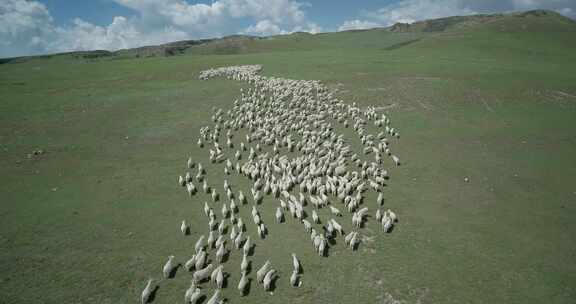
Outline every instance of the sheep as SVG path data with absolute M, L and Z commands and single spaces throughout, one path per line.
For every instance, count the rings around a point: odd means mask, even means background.
M 205 251 L 202 251 L 196 255 L 196 259 L 194 267 L 194 269 L 200 269 L 205 266 L 203 265 L 206 263 L 207 255 Z
M 276 218 L 276 222 L 278 223 L 282 223 L 283 219 L 283 214 L 280 207 L 277 207 L 275 216 Z
M 298 271 L 294 270 L 293 272 L 292 270 L 292 275 L 290 277 L 290 285 L 295 286 L 293 287 L 298 287 L 302 286 L 302 281 L 299 281 L 298 278 Z
M 293 253 L 292 252 L 292 256 L 294 271 L 297 271 L 299 273 L 301 269 L 300 268 L 300 263 L 295 254 Z
M 272 269 L 268 271 L 263 279 L 263 285 L 265 290 L 268 291 L 270 290 L 272 282 L 276 273 L 276 270 Z
M 155 286 L 153 286 L 153 279 L 151 278 L 149 279 L 148 279 L 147 283 L 141 294 L 141 304 L 145 304 L 149 302 L 151 296 L 155 289 Z
M 223 235 L 219 235 L 219 236 L 216 241 L 215 244 L 216 249 L 218 247 L 219 247 L 226 242 L 226 241 Z
M 164 278 L 171 278 L 172 275 L 174 270 L 174 269 L 178 266 L 174 264 L 174 256 L 172 255 L 168 257 L 168 260 L 163 267 L 163 272 Z
M 195 250 L 197 254 L 204 248 L 203 242 L 205 237 L 206 236 L 202 235 L 200 237 L 195 244 Z
M 237 235 L 235 239 L 233 240 L 236 249 L 240 249 L 240 248 L 242 244 L 243 239 L 242 237 L 243 233 L 241 230 Z
M 396 166 L 400 166 L 401 162 L 400 164 L 400 159 L 395 155 L 391 155 L 391 157 Z
M 187 168 L 191 169 L 194 168 L 194 164 L 195 166 L 194 161 L 193 163 L 191 156 L 189 159 L 188 157 L 187 164 Z
M 305 230 L 306 232 L 310 232 L 312 228 L 312 226 L 310 222 L 305 219 L 303 219 L 302 222 L 304 224 Z
M 222 207 L 221 211 L 223 218 L 227 218 L 228 216 L 229 211 L 226 204 L 223 204 Z
M 381 221 L 382 218 L 381 211 L 379 208 L 376 212 L 375 217 L 376 221 Z
M 249 266 L 249 261 L 248 263 L 247 255 L 245 254 L 243 254 L 243 256 L 241 264 L 241 270 L 242 272 L 246 272 Z
M 195 304 L 199 302 L 200 297 L 201 299 L 202 292 L 201 294 L 201 289 L 197 288 L 195 288 L 189 295 L 187 290 L 187 292 L 185 296 L 185 302 L 187 298 L 187 303 Z M 192 288 L 191 286 L 190 288 Z
M 246 256 L 247 255 L 250 253 L 251 247 L 251 241 L 250 236 L 248 236 L 245 243 L 244 243 L 243 248 L 243 252 Z
M 344 232 L 342 226 L 337 222 L 335 221 L 337 220 L 331 219 L 332 225 L 336 231 L 337 231 L 341 234 L 339 235 L 344 235 Z
M 380 192 L 377 198 L 377 202 L 379 206 L 383 206 L 384 200 L 383 194 L 384 193 Z
M 224 281 L 225 278 L 221 267 L 217 274 L 215 281 L 216 285 L 217 288 L 220 289 L 223 287 Z
M 185 264 L 185 268 L 189 271 L 190 271 L 195 268 L 196 259 L 196 255 L 194 254 Z
M 186 222 L 184 219 L 181 224 L 181 225 L 180 229 L 183 235 L 188 235 L 189 233 L 190 227 Z
M 226 253 L 225 245 L 223 244 L 221 244 L 217 250 L 216 255 L 217 261 L 222 264 L 224 256 Z
M 342 215 L 339 209 L 336 208 L 332 206 L 329 206 L 330 208 L 331 213 L 337 216 L 342 216 Z
M 391 218 L 392 222 L 397 222 L 398 220 L 397 215 L 389 209 L 386 211 L 389 217 Z
M 205 303 L 207 304 L 219 304 L 221 302 L 220 299 L 220 289 L 216 289 L 214 292 L 214 293 L 210 299 Z
M 262 267 L 258 270 L 256 274 L 257 276 L 257 282 L 260 283 L 261 283 L 267 273 L 270 266 L 270 264 L 269 260 L 267 260 Z
M 218 226 L 218 231 L 220 235 L 223 235 L 224 233 L 224 229 L 225 231 L 226 227 L 224 220 L 222 220 Z
M 193 273 L 193 280 L 195 283 L 199 283 L 204 280 L 208 278 L 210 276 L 213 266 L 214 265 L 210 264 L 205 267 L 205 268 L 197 270 Z
M 314 223 L 319 224 L 320 222 L 317 212 L 314 210 L 312 210 L 312 218 Z
M 241 295 L 245 295 L 246 289 L 248 282 L 248 280 L 246 276 L 246 272 L 243 271 L 241 275 L 241 278 L 239 282 L 238 287 L 237 287 L 241 294 Z
M 204 212 L 206 216 L 208 216 L 210 211 L 210 208 L 207 202 L 205 200 L 204 205 Z
M 183 187 L 186 185 L 186 182 L 184 178 L 180 175 L 178 178 L 178 184 Z
M 212 189 L 211 197 L 213 202 L 219 201 L 218 200 L 218 194 L 215 189 Z
M 352 239 L 356 233 L 355 231 L 351 231 L 345 238 L 345 242 L 347 246 L 348 245 L 350 244 Z
M 390 217 L 386 216 L 385 216 L 381 219 L 382 229 L 385 232 L 389 232 L 393 225 L 393 221 Z

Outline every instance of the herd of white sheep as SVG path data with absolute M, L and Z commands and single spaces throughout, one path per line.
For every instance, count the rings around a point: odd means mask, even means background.
M 229 275 L 224 268 L 226 257 L 236 251 L 243 256 L 240 266 L 228 266 L 230 273 L 240 273 L 237 288 L 240 295 L 246 295 L 249 278 L 250 256 L 254 254 L 253 243 L 259 239 L 264 242 L 275 225 L 302 225 L 301 231 L 310 237 L 310 249 L 321 256 L 327 256 L 330 239 L 343 238 L 350 250 L 356 250 L 362 241 L 361 231 L 370 212 L 385 232 L 390 232 L 397 220 L 397 216 L 392 210 L 383 208 L 384 200 L 383 188 L 388 178 L 387 165 L 400 165 L 400 159 L 390 151 L 392 141 L 399 138 L 399 132 L 391 126 L 389 117 L 378 113 L 374 107 L 361 108 L 355 104 L 344 103 L 319 82 L 259 76 L 261 65 L 246 65 L 212 69 L 201 72 L 199 78 L 203 80 L 220 77 L 247 82 L 251 87 L 246 90 L 241 89 L 241 95 L 229 110 L 215 109 L 212 117 L 213 125 L 201 128 L 197 144 L 200 149 L 205 149 L 210 163 L 224 173 L 223 181 L 209 184 L 205 176 L 206 172 L 200 160 L 191 158 L 186 161 L 187 171 L 178 181 L 191 197 L 201 190 L 210 198 L 201 205 L 207 222 L 206 233 L 200 236 L 195 243 L 193 255 L 182 260 L 187 271 L 191 273 L 190 287 L 183 294 L 186 303 L 197 303 L 204 295 L 203 283 L 210 282 L 214 287 L 213 292 L 206 294 L 208 304 L 223 303 L 221 292 Z M 267 260 L 256 272 L 256 282 L 269 292 L 279 274 L 271 261 Z M 289 281 L 291 286 L 298 287 L 306 280 L 301 278 L 301 262 L 294 252 L 291 256 L 293 268 Z M 227 178 L 232 175 L 248 179 L 253 186 L 245 193 L 239 189 L 233 189 Z M 275 223 L 264 223 L 260 213 L 261 204 L 273 205 Z M 163 267 L 163 278 L 171 278 L 179 264 L 171 255 Z M 141 303 L 148 303 L 156 287 L 151 278 L 141 294 Z M 341 132 L 351 127 L 362 145 L 358 150 Z M 376 202 L 364 201 L 366 191 L 377 192 Z M 190 234 L 190 225 L 183 220 L 179 228 L 184 236 Z M 251 219 L 240 217 L 240 208 L 251 208 Z M 254 225 L 258 235 L 248 235 L 245 225 Z M 346 233 L 341 223 L 349 220 L 352 228 Z M 368 131 L 370 124 L 377 131 L 374 135 Z M 319 217 L 323 208 L 329 216 Z M 289 263 L 288 255 L 280 264 Z M 238 134 L 241 129 L 244 136 Z

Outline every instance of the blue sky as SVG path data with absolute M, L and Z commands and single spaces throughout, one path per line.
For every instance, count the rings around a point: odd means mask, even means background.
M 388 26 L 396 22 L 410 22 L 439 17 L 536 9 L 552 9 L 572 18 L 576 18 L 576 0 L 356 0 L 348 1 L 326 0 L 309 1 L 287 0 L 223 0 L 203 1 L 181 0 L 0 0 L 0 57 L 21 56 L 79 50 L 107 49 L 112 50 L 164 43 L 179 40 L 218 37 L 234 34 L 259 35 L 263 36 L 289 33 L 296 31 L 305 31 L 313 33 Z

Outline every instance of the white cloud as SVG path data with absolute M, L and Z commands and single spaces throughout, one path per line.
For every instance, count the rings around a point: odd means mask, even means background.
M 0 57 L 78 50 L 106 49 L 111 50 L 163 43 L 179 40 L 208 38 L 240 33 L 246 33 L 260 35 L 271 35 L 299 31 L 318 32 L 322 29 L 316 24 L 308 20 L 304 11 L 306 4 L 291 0 L 218 0 L 208 4 L 191 4 L 184 0 L 114 0 L 115 2 L 136 12 L 136 16 L 129 18 L 118 16 L 114 18 L 111 24 L 103 26 L 92 24 L 77 17 L 69 26 L 57 26 L 46 7 L 37 1 L 17 0 L 0 0 Z M 243 29 L 240 24 L 252 20 L 254 24 Z
M 244 30 L 244 33 L 248 34 L 259 35 L 274 35 L 283 34 L 287 32 L 282 31 L 279 26 L 273 23 L 269 20 L 261 20 L 263 21 L 259 21 L 256 25 L 250 26 Z
M 421 20 L 437 18 L 456 15 L 468 15 L 478 13 L 471 9 L 459 0 L 442 0 L 438 1 L 426 0 L 405 0 L 383 7 L 376 12 L 366 14 L 371 18 L 380 22 L 383 24 L 388 26 L 398 22 L 406 23 L 410 23 Z
M 376 22 L 354 19 L 356 20 L 348 20 L 343 23 L 338 29 L 338 31 L 354 30 L 365 29 L 373 28 L 382 26 L 382 25 Z

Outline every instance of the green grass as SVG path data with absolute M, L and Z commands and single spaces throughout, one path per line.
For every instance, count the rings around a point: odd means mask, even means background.
M 406 303 L 572 303 L 576 300 L 575 221 L 576 136 L 573 129 L 576 116 L 576 33 L 552 26 L 545 31 L 503 31 L 489 26 L 439 34 L 396 34 L 376 31 L 287 36 L 261 41 L 236 55 L 191 55 L 178 57 L 104 61 L 88 63 L 65 59 L 35 59 L 26 63 L 0 65 L 0 280 L 0 296 L 2 303 L 134 303 L 149 276 L 159 278 L 167 256 L 173 254 L 183 263 L 192 253 L 195 239 L 206 231 L 201 208 L 208 196 L 201 194 L 191 199 L 175 183 L 189 155 L 204 162 L 211 185 L 222 179 L 221 168 L 208 164 L 206 152 L 195 147 L 199 127 L 209 124 L 212 107 L 229 108 L 245 84 L 221 79 L 200 82 L 196 77 L 202 69 L 237 64 L 264 64 L 264 75 L 319 80 L 338 90 L 341 98 L 364 105 L 390 106 L 388 111 L 403 137 L 393 146 L 405 165 L 391 169 L 392 178 L 386 191 L 386 206 L 398 212 L 401 221 L 392 234 L 382 235 L 372 221 L 364 232 L 374 240 L 362 244 L 358 253 L 343 249 L 341 242 L 332 248 L 329 259 L 313 255 L 310 242 L 295 223 L 273 225 L 273 201 L 267 197 L 262 207 L 264 219 L 270 225 L 271 237 L 257 243 L 253 267 L 269 258 L 281 274 L 275 294 L 270 296 L 253 283 L 250 295 L 240 300 L 236 291 L 240 257 L 235 251 L 224 269 L 232 273 L 225 295 L 231 303 L 383 303 L 387 294 Z M 190 278 L 181 270 L 173 281 L 161 281 L 155 303 L 181 303 Z M 301 289 L 288 288 L 291 251 L 300 255 L 305 272 Z M 178 231 L 182 218 L 192 221 L 192 236 L 185 238 Z M 246 179 L 230 178 L 234 188 L 248 190 Z M 35 148 L 48 151 L 40 157 L 27 158 Z M 374 206 L 375 196 L 370 193 L 366 204 Z M 248 220 L 249 208 L 243 207 L 241 214 Z M 247 227 L 254 237 L 253 225 Z

